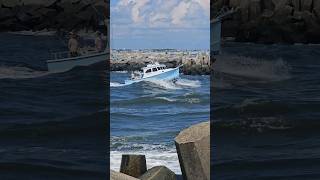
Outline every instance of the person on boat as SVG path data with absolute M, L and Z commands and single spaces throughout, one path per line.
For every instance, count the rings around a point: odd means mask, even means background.
M 99 33 L 98 31 L 96 34 L 95 45 L 95 47 L 97 52 L 102 52 L 103 50 L 103 41 L 101 35 L 100 31 Z
M 68 46 L 70 54 L 71 57 L 75 57 L 78 56 L 79 42 L 78 44 L 77 35 L 73 32 L 70 33 L 70 38 L 68 44 Z

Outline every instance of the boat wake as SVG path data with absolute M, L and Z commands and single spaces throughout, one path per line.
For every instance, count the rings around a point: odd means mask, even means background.
M 155 85 L 162 88 L 167 89 L 176 90 L 174 89 L 192 88 L 197 88 L 201 86 L 201 85 L 200 81 L 196 80 L 192 80 L 179 78 L 180 79 L 172 80 L 155 80 L 141 81 L 136 83 L 145 83 L 150 84 L 154 86 Z M 114 82 L 110 82 L 110 87 L 122 87 L 130 85 L 135 83 L 124 83 Z
M 5 66 L 0 66 L 0 79 L 25 79 L 36 78 L 48 75 L 49 74 L 51 74 L 47 71 L 43 71 L 35 70 L 27 67 L 13 66 L 15 67 Z
M 120 83 L 116 82 L 110 82 L 110 87 L 121 87 L 126 86 L 131 84 Z

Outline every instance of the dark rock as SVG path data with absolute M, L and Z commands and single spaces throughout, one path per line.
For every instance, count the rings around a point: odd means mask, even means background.
M 251 0 L 249 6 L 250 19 L 254 19 L 260 15 L 261 13 L 261 0 Z
M 147 171 L 146 160 L 144 155 L 122 155 L 122 159 L 121 163 L 120 172 L 128 175 L 134 177 L 138 178 L 139 177 Z
M 261 17 L 266 18 L 271 18 L 273 16 L 274 12 L 270 10 L 266 9 L 261 15 Z
M 140 177 L 139 178 L 139 179 L 144 180 L 176 180 L 176 176 L 174 172 L 171 171 L 171 170 L 164 166 L 157 166 L 150 169 Z
M 229 0 L 227 6 L 236 8 L 238 11 L 224 20 L 222 26 L 222 36 L 226 37 L 233 36 L 236 41 L 246 41 L 264 43 L 294 43 L 298 42 L 307 43 L 319 43 L 320 41 L 318 28 L 320 25 L 320 0 Z M 213 0 L 213 10 L 217 11 L 222 8 L 222 3 L 218 3 L 218 0 Z
M 205 122 L 190 127 L 180 132 L 178 136 L 175 138 L 175 142 L 183 177 L 186 180 L 210 180 L 210 122 Z
M 272 0 L 264 0 L 262 1 L 262 5 L 261 9 L 272 11 L 275 9 L 275 5 Z
M 292 3 L 295 11 L 301 11 L 301 0 L 292 0 Z
M 1 1 L 0 8 L 0 31 L 23 30 L 31 30 L 56 29 L 56 30 L 63 29 L 67 31 L 73 30 L 86 29 L 96 30 L 99 26 L 99 21 L 104 18 L 101 14 L 108 14 L 106 6 L 108 4 L 104 1 L 96 0 L 89 4 L 87 0 L 47 0 L 43 1 L 35 0 L 11 0 L 9 1 Z M 97 13 L 92 6 L 93 6 L 100 12 Z
M 301 0 L 301 10 L 304 11 L 310 11 L 311 13 L 312 9 L 312 6 L 313 0 Z M 316 1 L 318 0 L 314 0 Z
M 313 3 L 313 10 L 318 19 L 320 19 L 320 1 L 318 0 L 314 0 Z

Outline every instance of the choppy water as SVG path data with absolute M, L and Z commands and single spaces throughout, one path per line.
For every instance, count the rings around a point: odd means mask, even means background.
M 213 96 L 213 142 L 212 146 L 213 158 L 213 177 L 220 179 L 253 179 L 257 178 L 276 179 L 319 179 L 320 159 L 320 85 L 320 45 L 264 45 L 237 43 L 226 43 L 223 49 L 222 57 L 216 62 L 213 85 L 214 90 Z
M 33 37 L 4 34 L 0 34 L 0 133 L 0 179 L 100 179 L 106 177 L 107 160 L 106 156 L 107 152 L 106 109 L 106 72 L 104 63 L 85 68 L 80 67 L 64 73 L 54 74 L 47 72 L 45 60 L 50 57 L 49 50 L 65 49 L 66 47 L 55 37 Z
M 121 154 L 128 153 L 146 155 L 148 168 L 158 165 L 164 165 L 181 175 L 181 172 L 174 143 L 174 139 L 181 130 L 197 123 L 209 120 L 209 103 L 210 91 L 209 76 L 189 76 L 181 75 L 181 79 L 174 83 L 169 81 L 164 81 L 142 82 L 129 85 L 123 85 L 124 80 L 130 76 L 125 72 L 113 72 L 111 75 L 111 80 L 110 84 L 111 88 L 110 108 L 111 128 L 111 168 L 117 170 L 120 168 Z

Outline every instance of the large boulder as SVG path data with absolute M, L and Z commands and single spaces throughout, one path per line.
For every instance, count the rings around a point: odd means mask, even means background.
M 292 4 L 294 8 L 295 11 L 301 11 L 301 7 L 300 0 L 292 0 Z
M 138 180 L 138 179 L 131 176 L 129 176 L 125 174 L 121 173 L 111 170 L 110 171 L 110 180 Z
M 280 7 L 275 10 L 275 14 L 274 14 L 275 16 L 274 21 L 279 24 L 281 25 L 282 24 L 286 22 L 290 16 L 292 16 L 294 11 L 293 7 L 288 5 L 285 5 L 280 8 Z
M 312 9 L 312 6 L 313 0 L 301 0 L 301 10 L 304 11 L 310 11 L 311 13 Z M 314 0 L 316 1 L 318 0 Z
M 139 178 L 139 179 L 144 180 L 176 180 L 176 176 L 175 173 L 171 171 L 171 170 L 164 166 L 156 166 L 150 169 L 144 174 L 140 177 Z
M 0 4 L 6 7 L 14 8 L 12 7 L 14 7 L 22 4 L 20 0 L 3 0 L 5 1 L 1 1 Z
M 315 14 L 318 18 L 319 20 L 320 18 L 320 1 L 318 0 L 316 0 L 312 3 L 315 3 L 313 5 L 313 9 Z
M 249 10 L 250 0 L 241 0 L 240 3 L 239 7 L 241 19 L 242 22 L 245 22 L 250 20 L 249 17 Z
M 262 7 L 261 8 L 265 10 L 269 10 L 273 11 L 275 9 L 275 5 L 273 1 L 271 0 L 263 0 L 261 4 L 262 4 Z
M 146 160 L 146 159 L 144 155 L 122 155 L 122 159 L 121 163 L 120 172 L 137 178 L 139 177 L 147 171 Z
M 251 0 L 249 7 L 249 11 L 250 17 L 251 20 L 256 18 L 259 17 L 259 16 L 262 12 L 261 4 L 261 0 Z
M 22 4 L 23 3 L 25 5 L 39 5 L 48 6 L 52 4 L 57 1 L 59 0 L 20 0 Z
M 186 180 L 210 180 L 210 122 L 205 122 L 192 126 L 180 132 L 178 136 L 175 138 L 175 142 L 183 177 Z
M 290 0 L 272 0 L 272 1 L 275 6 L 275 8 L 276 10 L 290 4 Z

